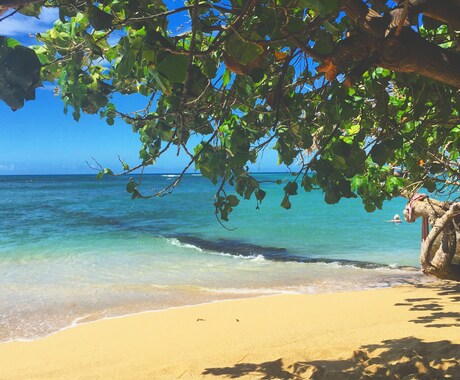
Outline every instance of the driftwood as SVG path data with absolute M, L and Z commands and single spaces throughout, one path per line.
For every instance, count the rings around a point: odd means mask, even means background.
M 422 244 L 420 259 L 422 271 L 427 274 L 433 275 L 439 278 L 460 281 L 460 243 L 458 244 L 460 237 L 460 203 L 441 202 L 430 198 L 413 197 L 408 203 L 404 212 L 405 220 L 410 223 L 421 217 L 426 218 L 432 227 Z

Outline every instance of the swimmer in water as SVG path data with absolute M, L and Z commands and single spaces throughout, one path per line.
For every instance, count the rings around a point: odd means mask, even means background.
M 393 218 L 390 222 L 397 223 L 402 223 L 401 217 L 397 214 L 395 214 Z

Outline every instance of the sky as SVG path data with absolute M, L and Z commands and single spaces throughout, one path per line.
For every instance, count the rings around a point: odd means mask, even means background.
M 141 146 L 137 134 L 133 133 L 131 127 L 118 119 L 113 126 L 109 126 L 96 115 L 83 115 L 78 123 L 73 120 L 71 113 L 64 115 L 62 101 L 52 93 L 54 86 L 50 83 L 45 83 L 43 88 L 36 89 L 36 100 L 26 102 L 23 108 L 14 112 L 0 100 L 0 175 L 55 174 L 82 174 L 97 173 L 87 163 L 94 163 L 93 158 L 103 166 L 111 168 L 115 172 L 121 172 L 122 167 L 118 159 L 119 156 L 131 166 L 139 164 L 138 152 Z M 25 45 L 35 43 L 31 35 L 46 30 L 57 18 L 57 10 L 45 9 L 38 19 L 17 14 L 0 22 L 0 34 L 15 38 Z M 188 164 L 188 157 L 171 150 L 167 152 L 146 172 L 157 173 L 178 173 Z M 277 165 L 277 153 L 269 149 L 264 154 L 264 160 L 250 168 L 254 171 L 285 171 L 286 169 Z M 129 98 L 125 102 L 135 104 L 137 99 Z M 174 25 L 175 28 L 184 27 L 184 23 Z

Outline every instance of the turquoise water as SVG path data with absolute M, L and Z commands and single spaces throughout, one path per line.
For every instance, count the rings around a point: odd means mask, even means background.
M 172 195 L 162 198 L 132 201 L 124 189 L 128 178 L 104 178 L 101 182 L 90 176 L 34 176 L 0 177 L 0 323 L 0 341 L 16 339 L 31 339 L 48 334 L 76 323 L 147 310 L 154 310 L 231 298 L 283 293 L 312 293 L 384 287 L 409 282 L 427 281 L 416 269 L 420 246 L 420 224 L 399 224 L 387 223 L 395 213 L 401 214 L 406 200 L 399 199 L 386 203 L 383 211 L 367 214 L 358 199 L 341 201 L 338 205 L 326 205 L 321 192 L 301 193 L 292 199 L 293 208 L 287 211 L 279 206 L 282 199 L 282 185 L 264 184 L 267 195 L 258 211 L 254 200 L 241 202 L 232 215 L 227 226 L 235 230 L 230 231 L 221 227 L 214 217 L 213 198 L 216 188 L 207 180 L 195 175 L 188 175 Z M 162 188 L 175 179 L 170 175 L 144 176 L 143 187 L 145 191 Z M 289 179 L 289 174 L 258 174 L 260 180 Z

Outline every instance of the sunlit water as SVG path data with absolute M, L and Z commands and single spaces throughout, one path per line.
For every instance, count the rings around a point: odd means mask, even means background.
M 264 184 L 267 195 L 258 211 L 254 200 L 241 202 L 232 215 L 228 225 L 233 231 L 223 229 L 215 219 L 213 205 L 214 186 L 207 180 L 190 174 L 170 197 L 132 201 L 125 189 L 127 178 L 109 178 L 99 181 L 93 176 L 60 176 L 0 177 L 0 341 L 40 337 L 76 323 L 147 310 L 156 310 L 223 299 L 283 293 L 314 293 L 363 289 L 426 281 L 416 269 L 420 245 L 420 225 L 403 223 L 399 225 L 387 222 L 396 213 L 402 214 L 405 202 L 402 198 L 386 203 L 383 211 L 367 214 L 359 200 L 343 200 L 337 205 L 326 205 L 321 192 L 304 193 L 292 198 L 293 209 L 285 210 L 279 206 L 282 199 L 282 187 L 269 183 Z M 144 177 L 143 189 L 160 189 L 175 179 L 171 176 L 156 175 Z M 290 178 L 287 174 L 261 174 L 257 178 L 272 180 Z

